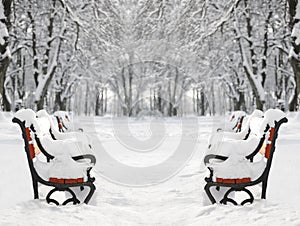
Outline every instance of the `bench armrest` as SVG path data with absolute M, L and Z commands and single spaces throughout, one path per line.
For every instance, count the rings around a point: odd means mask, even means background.
M 78 161 L 87 159 L 90 160 L 90 164 L 95 165 L 96 161 L 96 159 L 94 155 L 88 154 L 83 154 L 85 155 L 80 155 L 72 157 L 73 160 Z M 94 182 L 95 180 L 95 179 L 93 176 L 92 178 L 90 174 L 92 167 L 93 166 L 91 166 L 87 168 L 87 173 L 88 181 Z
M 96 159 L 94 155 L 89 154 L 85 154 L 83 155 L 73 156 L 72 159 L 76 161 L 80 160 L 89 159 L 91 164 L 95 165 L 96 161 Z
M 207 155 L 206 155 L 204 159 L 204 161 L 205 165 L 209 164 L 211 159 L 220 160 L 224 161 L 227 160 L 228 157 L 219 155 L 211 154 Z

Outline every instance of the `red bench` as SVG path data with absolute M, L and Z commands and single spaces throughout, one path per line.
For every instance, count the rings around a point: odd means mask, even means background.
M 218 191 L 221 187 L 228 188 L 223 197 L 220 201 L 220 203 L 225 204 L 229 202 L 237 206 L 237 201 L 229 197 L 231 192 L 242 191 L 248 194 L 249 198 L 246 199 L 241 202 L 241 206 L 247 203 L 253 203 L 254 197 L 250 190 L 246 188 L 252 186 L 262 183 L 262 189 L 261 198 L 264 199 L 266 198 L 266 192 L 269 174 L 276 146 L 275 146 L 278 133 L 280 126 L 288 121 L 285 117 L 274 123 L 275 127 L 272 127 L 268 124 L 265 129 L 264 134 L 260 140 L 259 144 L 251 154 L 244 157 L 251 162 L 253 162 L 254 157 L 260 153 L 262 148 L 264 151 L 264 157 L 266 161 L 265 167 L 261 175 L 256 179 L 252 181 L 250 177 L 236 178 L 222 178 L 218 177 L 214 175 L 214 168 L 211 164 L 211 161 L 216 161 L 220 163 L 225 161 L 229 158 L 226 156 L 212 154 L 205 156 L 204 161 L 210 171 L 210 177 L 205 178 L 206 184 L 204 189 L 210 200 L 213 204 L 216 203 L 216 200 L 212 194 L 211 190 L 214 186 Z M 265 140 L 267 144 L 264 146 Z M 213 180 L 214 176 L 217 177 Z
M 34 163 L 36 160 L 36 153 L 38 150 L 42 154 L 51 162 L 55 157 L 47 152 L 36 133 L 36 129 L 34 123 L 27 121 L 22 118 L 15 117 L 11 120 L 20 126 L 23 140 L 25 145 L 24 147 L 26 154 L 31 175 L 34 194 L 34 200 L 39 198 L 38 186 L 38 182 L 44 185 L 53 187 L 53 189 L 48 193 L 46 197 L 46 202 L 51 203 L 52 202 L 59 206 L 59 202 L 51 197 L 52 194 L 57 191 L 64 191 L 70 193 L 72 197 L 64 201 L 61 205 L 65 205 L 70 202 L 73 202 L 73 204 L 78 204 L 80 202 L 72 188 L 78 187 L 82 190 L 88 187 L 89 191 L 87 195 L 84 200 L 84 203 L 88 203 L 94 193 L 96 188 L 94 184 L 95 178 L 91 177 L 90 174 L 92 167 L 96 163 L 96 159 L 93 155 L 89 154 L 73 156 L 72 159 L 77 162 L 89 162 L 86 168 L 86 178 L 81 176 L 77 178 L 62 178 L 50 177 L 48 180 L 42 177 L 36 169 Z M 27 111 L 31 114 L 33 110 L 24 110 L 24 109 L 20 111 Z

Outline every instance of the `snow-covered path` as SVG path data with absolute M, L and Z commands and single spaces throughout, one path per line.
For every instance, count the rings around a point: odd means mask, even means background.
M 22 142 L 18 128 L 10 123 L 8 116 L 0 121 L 0 171 L 1 175 L 0 190 L 0 225 L 158 225 L 282 225 L 300 225 L 300 159 L 299 144 L 300 121 L 292 115 L 288 124 L 281 129 L 285 132 L 280 134 L 272 168 L 267 193 L 267 200 L 255 200 L 254 204 L 242 207 L 217 205 L 204 205 L 203 190 L 205 173 L 200 171 L 200 165 L 210 132 L 214 122 L 213 118 L 199 118 L 198 123 L 199 130 L 197 135 L 194 131 L 182 133 L 181 128 L 186 124 L 188 129 L 194 127 L 184 120 L 166 120 L 167 128 L 165 132 L 166 136 L 161 145 L 154 151 L 146 153 L 140 153 L 129 151 L 120 143 L 128 136 L 135 136 L 142 140 L 150 136 L 146 121 L 136 121 L 131 123 L 130 133 L 125 132 L 119 136 L 119 141 L 114 135 L 114 130 L 127 123 L 125 119 L 116 120 L 113 127 L 111 120 L 104 118 L 95 118 L 93 122 L 94 127 L 90 125 L 90 121 L 84 117 L 80 120 L 86 132 L 93 135 L 95 130 L 99 137 L 93 141 L 100 147 L 95 154 L 97 158 L 97 165 L 95 169 L 97 191 L 95 195 L 96 205 L 84 205 L 60 207 L 49 205 L 43 200 L 32 200 L 32 191 L 30 177 Z M 147 171 L 136 172 L 136 174 L 127 174 L 134 171 L 123 171 L 124 175 L 128 179 L 119 178 L 115 175 L 120 173 L 117 165 L 109 157 L 130 166 L 135 170 L 139 167 L 151 166 L 165 161 L 169 156 L 173 155 L 180 139 L 184 139 L 190 142 L 195 142 L 196 147 L 190 158 L 182 162 L 183 166 L 179 171 L 168 180 L 154 185 L 141 186 L 145 181 L 138 180 L 141 175 L 149 175 Z M 115 170 L 112 174 L 103 172 L 108 169 Z M 157 177 L 152 177 L 147 181 L 154 183 Z M 135 186 L 129 186 L 132 182 L 136 182 Z M 170 175 L 165 171 L 160 173 Z M 119 183 L 113 180 L 120 179 Z

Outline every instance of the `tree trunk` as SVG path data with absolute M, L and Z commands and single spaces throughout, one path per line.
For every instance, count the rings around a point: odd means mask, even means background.
M 289 110 L 292 111 L 296 111 L 299 107 L 299 103 L 298 99 L 300 94 L 300 61 L 298 60 L 300 53 L 300 45 L 297 45 L 295 41 L 296 37 L 292 37 L 292 50 L 294 53 L 290 59 L 290 63 L 293 69 L 296 86 L 294 90 L 294 95 L 292 100 L 289 105 Z M 296 14 L 296 10 L 298 2 L 298 0 L 288 0 L 289 6 L 290 18 L 290 22 L 289 24 L 290 26 L 291 31 L 297 23 L 297 25 L 300 23 L 299 18 L 294 18 Z M 298 57 L 296 59 L 294 55 L 297 55 Z
M 89 88 L 89 84 L 87 80 L 86 81 L 86 88 L 85 93 L 86 91 L 85 96 L 85 108 L 84 113 L 86 117 L 89 113 L 89 92 L 90 92 Z
M 205 101 L 205 96 L 203 90 L 201 89 L 202 90 L 198 90 L 197 92 L 197 96 L 198 102 L 197 100 L 198 105 L 197 110 L 198 108 L 198 114 L 199 112 L 200 110 L 200 115 L 203 116 L 205 115 L 205 109 L 206 111 L 205 106 L 206 106 Z M 200 95 L 200 99 L 199 97 Z
M 67 102 L 65 98 L 62 101 L 61 96 L 61 92 L 57 92 L 56 91 L 55 96 L 54 111 L 60 111 L 58 110 L 65 111 L 66 111 L 67 106 Z
M 156 109 L 163 114 L 162 102 L 161 91 L 161 86 L 158 87 L 158 88 L 156 100 Z
M 296 85 L 293 98 L 291 102 L 290 101 L 289 110 L 292 111 L 297 111 L 299 107 L 299 103 L 300 87 L 300 61 L 299 61 L 293 57 L 290 60 L 290 62 L 292 66 L 294 73 L 295 77 L 295 81 Z
M 269 10 L 268 15 L 265 21 L 264 32 L 264 44 L 262 64 L 262 86 L 264 86 L 267 75 L 267 60 L 268 56 L 269 38 L 268 36 L 269 32 L 269 26 L 272 15 L 271 7 L 270 4 L 270 0 L 268 3 L 268 8 Z
M 32 48 L 33 66 L 33 70 L 34 70 L 33 74 L 34 80 L 36 87 L 38 86 L 38 78 L 39 74 L 38 65 L 37 46 L 37 43 L 35 27 L 35 22 L 32 15 L 30 11 L 28 11 L 27 13 L 30 21 L 31 26 L 32 44 Z M 31 5 L 28 6 L 31 8 Z
M 239 99 L 235 98 L 232 98 L 233 102 L 233 110 L 236 111 L 240 111 L 238 110 L 244 111 L 246 110 L 245 97 L 244 92 L 239 92 Z
M 196 113 L 196 105 L 195 92 L 195 88 L 193 88 L 193 95 L 192 98 L 193 96 L 192 102 L 193 100 L 193 112 Z
M 98 90 L 96 97 L 95 115 L 98 116 L 103 116 L 104 112 L 104 93 L 103 88 L 100 88 L 100 90 Z
M 100 115 L 99 108 L 100 110 L 100 102 L 99 98 L 100 100 L 99 95 L 98 93 L 96 96 L 96 102 L 95 111 L 95 115 L 98 116 Z
M 107 100 L 108 102 L 107 95 L 107 89 L 105 86 L 104 90 L 105 89 L 104 95 L 105 93 L 104 100 L 104 112 L 102 113 L 106 114 L 107 112 Z
M 8 37 L 3 37 L 4 39 L 4 44 L 0 46 L 0 94 L 2 98 L 3 110 L 7 111 L 11 111 L 11 107 L 6 95 L 5 85 L 4 87 L 5 82 L 7 69 L 9 65 L 10 61 L 9 46 L 9 42 Z M 8 32 L 11 26 L 10 20 L 11 6 L 12 0 L 2 0 L 1 5 L 2 3 L 1 8 L 3 5 L 3 8 L 4 14 L 6 18 L 0 18 L 1 19 L 0 24 L 1 28 L 4 24 L 4 30 L 6 26 L 6 28 Z M 1 56 L 5 54 L 5 58 Z
M 242 36 L 238 27 L 239 26 L 235 26 L 235 28 L 234 32 L 237 37 L 238 44 L 240 52 L 244 70 L 249 81 L 256 103 L 256 108 L 263 110 L 264 102 L 264 94 L 262 90 L 264 89 L 263 84 L 264 83 L 260 83 L 256 77 L 263 76 L 260 74 L 258 74 L 258 69 L 256 53 L 254 49 L 253 40 L 253 36 L 252 32 L 253 28 L 253 25 L 251 21 L 250 8 L 248 4 L 248 0 L 244 0 L 244 6 L 245 8 L 244 13 L 246 21 L 247 36 L 248 47 L 250 58 L 248 61 L 248 55 L 245 50 L 242 41 Z M 263 82 L 265 80 L 261 77 Z
M 52 6 L 49 13 L 49 24 L 47 28 L 48 30 L 48 34 L 49 40 L 48 38 L 46 50 L 44 57 L 45 57 L 42 69 L 43 73 L 43 74 L 47 74 L 50 55 L 51 45 L 53 33 L 54 23 L 54 15 L 56 3 L 56 0 L 52 0 Z

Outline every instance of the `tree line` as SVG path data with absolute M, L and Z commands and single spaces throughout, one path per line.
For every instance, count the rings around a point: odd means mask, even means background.
M 28 0 L 1 0 L 0 9 L 0 82 L 1 108 L 5 111 L 14 111 L 21 107 L 29 107 L 37 110 L 45 108 L 51 112 L 58 110 L 67 110 L 86 115 L 103 115 L 108 114 L 134 116 L 145 113 L 149 114 L 173 116 L 188 114 L 204 115 L 236 110 L 251 111 L 255 108 L 264 109 L 279 107 L 285 110 L 295 111 L 299 110 L 300 78 L 299 54 L 300 46 L 298 30 L 300 15 L 297 11 L 298 0 L 279 1 L 273 0 L 229 0 L 208 1 L 204 0 L 134 0 L 130 1 L 94 0 L 52 0 L 48 1 Z

